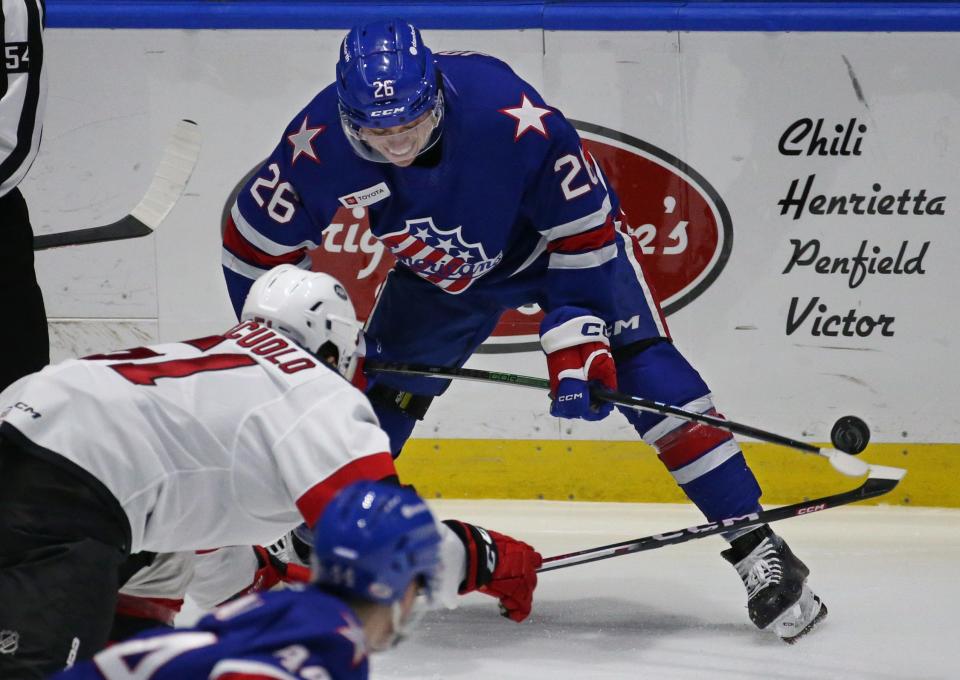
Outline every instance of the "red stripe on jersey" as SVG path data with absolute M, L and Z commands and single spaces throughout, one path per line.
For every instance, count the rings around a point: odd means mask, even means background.
M 238 230 L 232 216 L 228 216 L 223 235 L 223 244 L 226 249 L 244 261 L 269 269 L 281 264 L 297 264 L 303 257 L 306 248 L 297 248 L 288 253 L 276 256 L 268 254 L 251 244 Z
M 134 596 L 118 592 L 115 614 L 122 616 L 151 620 L 164 625 L 172 626 L 175 618 L 182 608 L 183 599 L 173 599 L 142 597 Z
M 111 353 L 89 355 L 80 358 L 84 360 L 134 360 L 159 357 L 163 355 L 147 347 L 137 347 L 129 349 L 116 351 Z
M 458 270 L 465 262 L 461 259 L 457 257 L 451 257 L 448 261 L 440 265 L 436 274 L 431 275 L 428 279 L 433 283 L 438 283 L 438 282 L 450 279 L 452 274 Z M 440 251 L 441 256 L 438 260 L 448 254 Z M 463 278 L 472 278 L 468 276 Z
M 464 260 L 458 257 L 452 257 L 449 261 L 440 266 L 440 273 L 444 278 L 448 278 L 462 266 L 466 263 Z M 471 278 L 473 277 L 465 276 L 463 278 Z
M 688 423 L 662 437 L 654 444 L 658 452 L 658 456 L 669 470 L 674 471 L 694 461 L 732 438 L 730 433 L 721 429 L 698 423 Z M 711 409 L 707 414 L 719 417 L 715 410 Z
M 454 280 L 450 285 L 443 288 L 448 293 L 457 293 L 463 290 L 471 284 L 475 280 L 474 277 L 466 275 Z
M 245 354 L 233 353 L 203 355 L 191 358 L 171 360 L 160 362 L 143 364 L 127 363 L 110 365 L 109 367 L 131 382 L 138 385 L 156 385 L 156 381 L 161 378 L 185 378 L 201 372 L 225 370 L 242 367 L 253 366 L 257 364 L 255 359 Z
M 615 238 L 612 216 L 608 215 L 606 222 L 602 225 L 588 231 L 557 239 L 548 243 L 547 248 L 548 252 L 574 253 L 585 252 L 596 250 L 612 242 Z
M 432 249 L 427 255 L 422 258 L 411 263 L 411 268 L 417 268 L 426 274 L 426 279 L 434 283 L 445 278 L 437 274 L 427 274 L 428 270 L 447 255 L 444 251 L 437 249 Z
M 410 258 L 426 250 L 430 252 L 434 250 L 418 239 L 413 239 L 413 241 L 401 249 L 403 250 L 395 250 L 394 253 L 395 257 L 400 258 Z M 402 243 L 397 246 L 398 248 Z
M 221 335 L 215 335 L 183 341 L 183 343 L 194 347 L 202 351 L 206 351 L 212 349 L 221 343 L 226 339 Z
M 397 474 L 393 459 L 389 453 L 384 452 L 365 456 L 352 461 L 309 489 L 297 500 L 296 505 L 307 524 L 312 528 L 326 506 L 337 492 L 354 482 L 362 480 L 380 480 Z
M 251 673 L 247 672 L 229 672 L 216 675 L 214 680 L 276 680 L 279 678 L 289 677 L 290 676 L 276 675 L 266 675 L 255 672 Z

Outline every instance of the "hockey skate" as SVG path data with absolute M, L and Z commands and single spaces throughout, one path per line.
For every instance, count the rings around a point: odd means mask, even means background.
M 747 590 L 748 598 L 748 611 L 751 621 L 760 629 L 771 630 L 783 640 L 791 644 L 807 633 L 827 615 L 827 607 L 805 582 L 810 570 L 792 552 L 784 541 L 767 527 L 763 527 L 737 540 L 731 548 L 722 552 L 722 556 L 735 567 Z

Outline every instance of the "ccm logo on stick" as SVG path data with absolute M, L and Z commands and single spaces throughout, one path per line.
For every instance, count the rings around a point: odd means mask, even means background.
M 825 509 L 827 505 L 821 504 L 816 506 L 805 508 L 800 509 L 797 513 L 798 517 L 800 515 L 808 514 Z

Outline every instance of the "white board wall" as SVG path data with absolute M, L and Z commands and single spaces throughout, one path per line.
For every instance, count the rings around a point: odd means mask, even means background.
M 711 384 L 718 404 L 730 417 L 775 431 L 821 438 L 838 415 L 856 412 L 869 420 L 876 441 L 960 442 L 954 352 L 960 327 L 953 259 L 960 250 L 954 190 L 960 167 L 956 146 L 960 137 L 960 43 L 953 34 L 468 31 L 424 31 L 433 49 L 473 49 L 503 57 L 569 117 L 594 123 L 652 143 L 696 169 L 717 190 L 731 214 L 735 244 L 723 273 L 700 297 L 668 319 L 674 336 Z M 202 128 L 203 150 L 187 192 L 155 235 L 139 240 L 40 252 L 36 262 L 52 326 L 55 358 L 216 332 L 234 321 L 220 270 L 219 215 L 235 183 L 269 152 L 289 118 L 331 78 L 341 31 L 56 30 L 47 31 L 50 96 L 42 150 L 24 186 L 37 234 L 113 222 L 133 207 L 147 187 L 167 136 L 179 118 L 195 119 Z M 415 434 L 425 437 L 630 439 L 635 435 L 619 418 L 599 424 L 562 424 L 546 415 L 546 402 L 509 388 L 457 385 L 435 405 Z M 942 215 L 827 215 L 780 213 L 794 180 L 798 191 L 813 174 L 813 195 L 919 195 L 941 198 Z M 908 258 L 924 250 L 921 274 L 869 275 L 855 287 L 843 274 L 817 274 L 811 265 L 784 272 L 796 247 L 818 240 L 822 257 L 853 257 L 863 241 L 894 257 L 904 241 Z M 801 119 L 822 120 L 824 131 L 855 118 L 860 154 L 847 156 L 785 155 L 777 148 L 786 130 Z M 893 318 L 864 337 L 814 335 L 815 316 L 846 315 L 852 308 L 856 317 Z M 543 375 L 541 359 L 532 353 L 476 357 L 476 366 Z M 815 297 L 829 310 L 822 315 L 815 304 L 801 323 L 799 315 Z M 793 299 L 795 331 L 786 334 Z

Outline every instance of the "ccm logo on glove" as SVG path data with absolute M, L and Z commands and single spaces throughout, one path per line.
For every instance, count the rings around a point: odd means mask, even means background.
M 605 326 L 602 321 L 598 320 L 585 323 L 581 326 L 580 334 L 585 337 L 606 337 Z
M 577 391 L 576 393 L 558 396 L 556 400 L 560 402 L 572 401 L 578 399 L 583 399 L 583 394 Z

